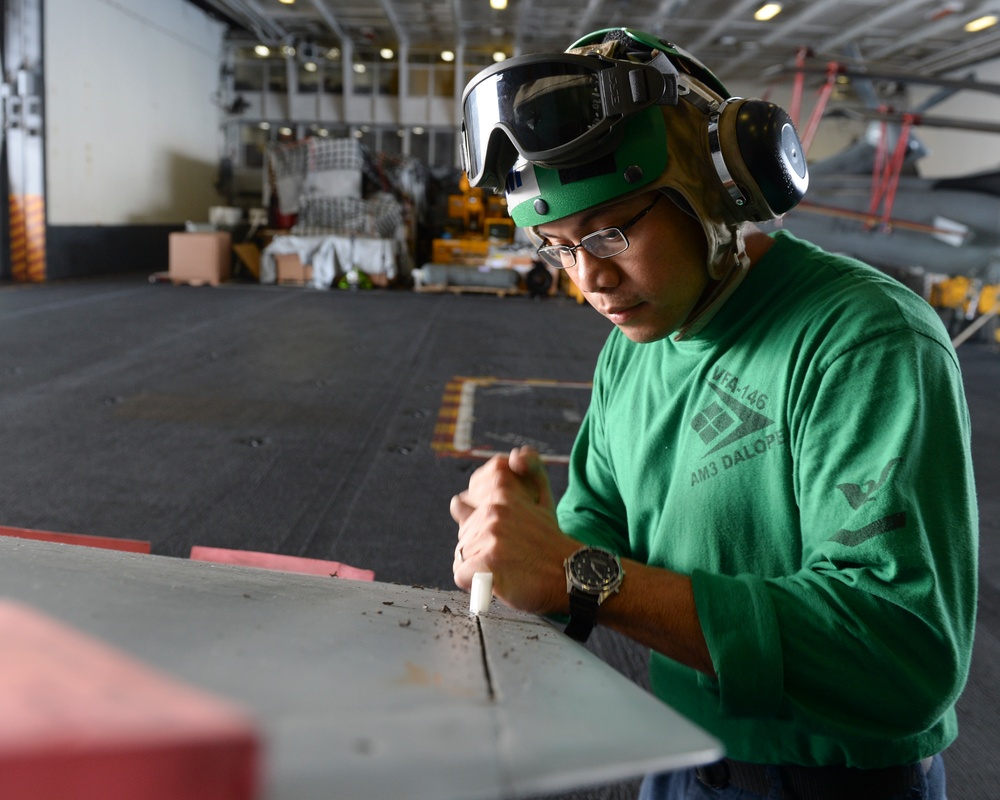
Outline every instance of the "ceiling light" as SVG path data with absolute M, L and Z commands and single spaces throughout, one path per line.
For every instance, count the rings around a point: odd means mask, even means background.
M 506 58 L 506 54 L 502 51 L 495 51 L 492 56 L 493 60 L 498 63 L 504 61 Z
M 292 57 L 296 55 L 296 50 L 293 46 L 287 45 L 283 45 L 281 49 L 282 55 L 288 57 Z
M 263 44 L 259 44 L 254 47 L 254 52 L 257 56 L 262 57 L 267 57 L 270 53 L 270 48 Z
M 425 133 L 425 129 L 423 127 L 419 126 L 415 126 L 412 130 L 412 132 L 416 135 L 422 135 Z
M 971 21 L 964 26 L 964 30 L 971 33 L 983 30 L 993 26 L 998 23 L 998 16 L 990 14 Z
M 773 18 L 782 11 L 782 5 L 779 3 L 766 3 L 757 10 L 754 15 L 754 18 L 759 21 L 766 21 Z
M 338 59 L 340 56 L 340 51 L 337 47 L 332 47 L 327 51 L 326 56 L 327 59 L 334 60 Z
M 440 55 L 441 59 L 446 62 L 450 62 L 454 61 L 455 57 L 455 53 L 449 50 L 443 50 Z
M 308 72 L 316 72 L 318 69 L 317 63 L 310 61 L 303 63 L 304 70 Z
M 289 5 L 294 4 L 295 0 L 279 0 L 281 3 Z
M 356 74 L 361 74 L 366 72 L 366 64 L 360 63 L 353 63 L 353 69 Z
M 490 7 L 495 10 L 502 10 L 506 9 L 507 5 L 507 0 L 490 0 Z
M 380 50 L 380 54 L 383 59 L 388 60 L 392 59 L 394 55 L 394 51 L 390 48 L 387 47 Z

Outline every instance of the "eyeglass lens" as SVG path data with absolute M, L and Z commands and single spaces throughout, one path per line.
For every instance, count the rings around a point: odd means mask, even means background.
M 545 262 L 558 269 L 566 269 L 574 266 L 577 260 L 576 251 L 581 248 L 596 258 L 609 258 L 620 254 L 629 248 L 629 241 L 623 232 L 636 224 L 654 207 L 662 195 L 658 193 L 653 201 L 622 226 L 603 229 L 584 236 L 578 245 L 554 245 L 544 246 L 538 249 L 538 254 Z
M 541 248 L 538 253 L 549 263 L 558 268 L 564 269 L 574 266 L 576 262 L 576 249 L 581 248 L 597 258 L 609 258 L 624 252 L 628 246 L 628 240 L 618 228 L 608 228 L 585 236 L 577 246 L 552 246 Z

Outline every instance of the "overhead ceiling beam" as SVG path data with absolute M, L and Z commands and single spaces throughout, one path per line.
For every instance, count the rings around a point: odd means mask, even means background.
M 662 0 L 652 19 L 662 24 L 668 21 L 678 12 L 680 11 L 688 4 L 689 0 Z
M 262 42 L 273 41 L 281 41 L 286 35 L 285 29 L 278 23 L 254 6 L 249 4 L 243 0 L 207 0 L 215 6 L 224 8 L 226 13 L 243 21 L 255 34 Z
M 462 0 L 452 0 L 453 23 L 457 47 L 464 48 L 466 41 L 464 26 L 464 20 L 461 7 Z M 447 43 L 442 43 L 442 47 L 446 47 Z
M 841 4 L 843 0 L 821 0 L 812 3 L 798 13 L 791 16 L 784 22 L 773 26 L 768 34 L 754 41 L 760 45 L 767 46 L 779 41 L 792 39 L 799 30 L 814 18 L 824 13 L 832 6 Z M 731 72 L 738 67 L 757 55 L 760 51 L 760 47 L 755 47 L 732 59 L 719 66 L 719 72 Z
M 517 7 L 517 21 L 515 27 L 513 56 L 523 55 L 524 43 L 524 39 L 523 32 L 530 30 L 530 25 L 534 11 L 534 0 L 519 0 Z
M 933 54 L 912 64 L 911 68 L 917 71 L 932 71 L 938 73 L 944 72 L 988 60 L 1000 58 L 1000 31 L 988 36 L 978 38 L 975 46 L 971 47 L 965 44 L 956 46 Z
M 979 132 L 1000 134 L 1000 123 L 943 116 L 909 115 L 897 112 L 887 112 L 868 109 L 839 109 L 829 115 L 834 116 L 844 116 L 857 119 L 903 123 L 908 119 L 918 126 L 933 127 Z
M 190 3 L 216 19 L 221 21 L 228 25 L 249 30 L 254 33 L 258 33 L 248 21 L 242 17 L 235 14 L 224 4 L 219 0 L 189 0 Z
M 225 1 L 246 9 L 256 17 L 265 20 L 266 24 L 270 26 L 279 37 L 283 39 L 288 37 L 288 32 L 282 24 L 277 19 L 277 15 L 262 7 L 259 0 L 227 0 Z
M 954 14 L 926 25 L 908 35 L 896 39 L 890 44 L 871 54 L 873 58 L 882 58 L 942 32 L 949 31 L 962 26 L 971 21 L 993 11 L 995 3 L 991 2 L 980 3 L 976 9 L 962 14 Z
M 674 30 L 674 23 L 682 23 L 682 13 L 689 4 L 690 0 L 660 0 L 659 6 L 649 19 L 649 30 L 667 41 L 675 41 Z M 675 43 L 687 48 L 687 41 L 676 41 Z
M 349 37 L 340 23 L 324 0 L 309 0 L 327 25 L 335 34 L 341 42 L 341 44 L 350 43 Z
M 592 21 L 596 15 L 603 7 L 603 0 L 588 0 L 587 5 L 583 12 L 579 17 L 579 20 L 575 28 L 572 41 L 576 41 L 593 30 Z M 566 42 L 567 47 L 573 42 Z
M 689 45 L 683 45 L 693 53 L 697 54 L 700 48 L 705 47 L 716 40 L 727 28 L 732 21 L 744 15 L 748 10 L 760 5 L 760 0 L 742 0 L 730 8 L 728 12 L 720 16 L 712 26 L 696 40 Z
M 905 0 L 891 4 L 880 12 L 870 17 L 865 17 L 833 37 L 826 39 L 817 48 L 817 52 L 824 53 L 831 53 L 837 51 L 841 46 L 850 42 L 862 34 L 869 33 L 878 26 L 910 12 L 917 7 L 927 4 L 927 0 Z
M 953 89 L 979 91 L 1000 95 L 1000 83 L 957 78 L 948 78 L 908 72 L 894 72 L 896 71 L 853 69 L 841 66 L 837 72 L 850 78 L 866 80 L 882 80 L 905 84 L 909 83 L 936 86 Z M 810 74 L 826 74 L 829 66 L 807 64 L 802 66 L 786 66 L 781 70 L 789 72 L 800 71 Z
M 408 46 L 409 42 L 409 34 L 400 23 L 397 12 L 392 0 L 379 0 L 384 12 L 390 23 L 397 41 L 401 45 Z

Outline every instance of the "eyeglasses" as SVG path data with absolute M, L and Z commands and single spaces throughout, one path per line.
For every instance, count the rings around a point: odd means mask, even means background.
M 584 236 L 578 245 L 549 245 L 538 248 L 537 253 L 548 265 L 558 269 L 566 269 L 576 265 L 576 251 L 581 248 L 591 255 L 603 259 L 618 255 L 628 249 L 630 243 L 624 232 L 637 223 L 654 207 L 662 195 L 658 192 L 655 199 L 626 223 L 620 226 L 605 228 Z

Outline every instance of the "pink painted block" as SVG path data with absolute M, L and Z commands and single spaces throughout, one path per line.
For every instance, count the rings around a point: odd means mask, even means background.
M 192 546 L 190 558 L 195 560 L 255 567 L 283 571 L 326 576 L 365 581 L 374 581 L 375 571 L 350 566 L 339 562 L 278 554 L 198 546 Z
M 36 540 L 86 546 L 123 551 L 150 554 L 151 547 L 150 542 L 130 539 L 123 539 L 90 535 L 44 531 L 4 526 L 0 526 L 0 535 Z
M 103 643 L 26 606 L 0 600 L 0 792 L 6 797 L 33 800 L 249 800 L 259 795 L 259 737 L 248 715 L 232 704 L 162 674 Z

